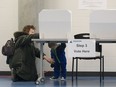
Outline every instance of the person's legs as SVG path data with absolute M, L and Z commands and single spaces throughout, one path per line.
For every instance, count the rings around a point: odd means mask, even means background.
M 16 74 L 16 69 L 12 68 L 11 71 L 12 80 L 13 82 L 22 81 L 28 81 L 20 77 Z
M 54 76 L 58 78 L 60 74 L 60 65 L 59 64 L 55 64 L 54 67 Z
M 58 79 L 60 74 L 60 68 L 59 64 L 54 64 L 54 73 L 52 78 L 49 79 Z
M 65 80 L 66 78 L 66 63 L 61 63 L 61 78 L 62 76 Z

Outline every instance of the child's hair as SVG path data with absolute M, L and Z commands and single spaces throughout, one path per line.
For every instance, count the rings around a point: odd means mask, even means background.
M 49 48 L 53 48 L 53 47 L 57 46 L 57 43 L 53 42 L 49 42 L 48 45 Z

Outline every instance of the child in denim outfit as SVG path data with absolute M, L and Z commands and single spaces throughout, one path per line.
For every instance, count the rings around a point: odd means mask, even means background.
M 65 80 L 66 78 L 66 65 L 67 63 L 65 53 L 66 44 L 64 43 L 59 44 L 50 42 L 49 44 L 48 42 L 48 47 L 51 48 L 51 57 L 54 61 L 54 64 L 52 64 L 52 67 L 54 67 L 54 72 L 53 77 L 49 78 L 52 80 L 58 79 L 61 75 L 61 80 Z

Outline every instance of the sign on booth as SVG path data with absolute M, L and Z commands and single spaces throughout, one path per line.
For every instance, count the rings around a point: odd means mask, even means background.
M 72 40 L 69 40 L 68 43 L 68 56 L 71 57 L 95 57 L 96 53 L 95 52 L 95 40 L 93 39 L 76 39 Z

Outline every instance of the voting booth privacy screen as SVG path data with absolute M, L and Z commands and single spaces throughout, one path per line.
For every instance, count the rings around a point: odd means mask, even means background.
M 91 38 L 106 39 L 116 39 L 116 10 L 94 10 L 90 15 L 90 36 Z
M 53 9 L 46 9 L 42 10 L 39 14 L 39 27 L 40 39 L 67 39 L 68 37 L 68 35 L 71 31 L 71 12 L 68 10 Z

